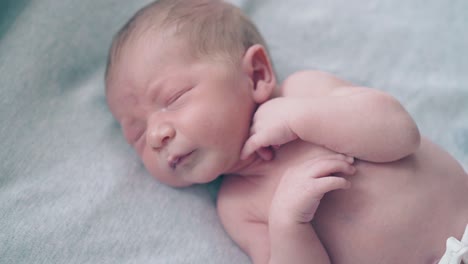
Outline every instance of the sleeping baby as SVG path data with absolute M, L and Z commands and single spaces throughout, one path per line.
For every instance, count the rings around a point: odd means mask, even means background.
M 278 86 L 265 42 L 252 22 L 236 6 L 217 0 L 159 0 L 141 9 L 116 35 L 110 50 L 106 76 L 106 96 L 110 110 L 120 124 L 126 140 L 131 144 L 149 172 L 158 180 L 171 186 L 180 187 L 210 182 L 224 174 L 217 202 L 218 211 L 225 230 L 255 264 L 272 263 L 459 263 L 468 260 L 468 237 L 461 238 L 468 222 L 468 176 L 458 162 L 439 147 L 420 135 L 416 124 L 399 102 L 384 92 L 354 85 L 325 72 L 303 71 L 292 74 Z

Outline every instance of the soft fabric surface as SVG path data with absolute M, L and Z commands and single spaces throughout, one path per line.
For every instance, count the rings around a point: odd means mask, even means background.
M 205 185 L 179 190 L 163 186 L 149 176 L 121 135 L 106 106 L 103 89 L 103 73 L 108 47 L 113 34 L 136 10 L 149 1 L 85 0 L 80 1 L 62 0 L 3 0 L 0 4 L 0 137 L 2 141 L 0 152 L 0 263 L 249 263 L 248 259 L 226 235 L 216 215 L 214 196 L 216 185 Z M 269 43 L 274 63 L 280 79 L 299 69 L 323 69 L 358 84 L 386 91 L 398 98 L 414 116 L 423 134 L 444 147 L 468 168 L 468 35 L 466 30 L 468 2 L 436 0 L 418 1 L 392 0 L 372 1 L 264 0 L 234 1 L 253 18 Z

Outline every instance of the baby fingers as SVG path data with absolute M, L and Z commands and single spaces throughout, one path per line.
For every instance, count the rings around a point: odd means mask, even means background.
M 267 160 L 271 160 L 273 156 L 273 154 L 272 149 L 269 148 L 271 139 L 268 136 L 270 135 L 263 133 L 253 133 L 247 140 L 241 152 L 241 157 L 240 155 L 241 160 L 245 160 L 246 159 L 252 154 L 256 151 L 262 159 Z
M 305 173 L 308 177 L 317 178 L 328 176 L 335 174 L 340 173 L 351 175 L 355 173 L 356 169 L 352 164 L 355 160 L 351 157 L 346 156 L 344 155 L 338 154 L 336 155 L 328 156 L 308 161 L 297 167 L 298 173 Z

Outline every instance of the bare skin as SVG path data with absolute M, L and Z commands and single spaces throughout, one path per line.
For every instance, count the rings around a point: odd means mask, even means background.
M 468 198 L 468 177 L 459 165 L 444 151 L 424 138 L 421 145 L 416 153 L 398 161 L 381 164 L 355 160 L 356 174 L 347 177 L 351 183 L 351 188 L 327 193 L 321 201 L 312 223 L 314 229 L 324 246 L 332 263 L 434 263 L 444 252 L 446 239 L 451 235 L 460 239 L 468 219 L 468 209 L 466 205 Z M 231 175 L 226 178 L 219 196 L 220 216 L 228 232 L 240 242 L 245 251 L 250 253 L 254 263 L 267 263 L 270 250 L 268 229 L 269 219 L 269 211 L 275 191 L 281 178 L 286 176 L 285 171 L 292 166 L 298 166 L 305 161 L 330 154 L 329 150 L 301 141 L 295 141 L 284 146 L 276 152 L 275 162 L 261 163 L 251 168 L 251 176 L 243 176 Z M 228 199 L 229 208 L 222 208 L 223 202 Z M 247 235 L 253 239 L 243 240 Z M 244 234 L 234 233 L 249 230 Z
M 211 181 L 222 174 L 226 175 L 218 197 L 219 214 L 226 230 L 256 264 L 275 263 L 433 263 L 443 254 L 445 240 L 450 236 L 460 237 L 468 220 L 468 177 L 459 164 L 443 150 L 423 138 L 420 145 L 419 134 L 411 118 L 394 99 L 368 88 L 356 87 L 328 74 L 308 72 L 293 75 L 284 83 L 280 93 L 273 94 L 276 82 L 269 60 L 263 47 L 255 44 L 244 53 L 236 70 L 221 61 L 197 60 L 181 51 L 188 51 L 183 40 L 153 37 L 129 45 L 124 49 L 119 62 L 108 72 L 106 94 L 110 109 L 121 125 L 126 139 L 135 149 L 150 173 L 162 182 L 177 188 Z
M 350 186 L 339 187 L 325 194 L 321 200 L 316 212 L 311 218 L 311 227 L 302 225 L 301 220 L 286 224 L 280 223 L 277 228 L 272 228 L 272 222 L 277 221 L 272 213 L 278 192 L 296 187 L 291 184 L 281 188 L 285 177 L 290 177 L 304 186 L 309 179 L 299 178 L 290 172 L 290 168 L 300 168 L 293 173 L 306 174 L 313 170 L 312 166 L 307 167 L 302 164 L 317 160 L 316 164 L 320 165 L 321 160 L 346 159 L 346 156 L 334 156 L 336 152 L 314 144 L 298 139 L 276 149 L 274 162 L 259 161 L 237 175 L 230 175 L 226 177 L 219 195 L 219 205 L 220 216 L 227 230 L 251 257 L 254 263 L 282 263 L 271 260 L 275 250 L 283 251 L 286 243 L 294 244 L 294 240 L 288 241 L 285 237 L 290 234 L 284 230 L 297 228 L 297 233 L 291 232 L 293 235 L 304 234 L 313 230 L 326 254 L 322 262 L 314 255 L 307 259 L 297 251 L 282 262 L 302 263 L 437 263 L 445 250 L 445 242 L 448 237 L 454 236 L 460 239 L 468 220 L 468 176 L 461 166 L 448 153 L 426 139 L 422 137 L 420 147 L 412 154 L 392 162 L 372 162 L 356 159 L 350 163 L 356 170 L 347 172 L 343 169 L 335 169 L 337 177 L 344 177 L 350 182 Z M 278 97 L 287 96 L 308 96 L 310 81 L 324 85 L 333 90 L 341 86 L 349 84 L 330 75 L 306 73 L 293 76 L 285 82 Z M 302 241 L 294 245 L 296 249 L 307 242 Z M 289 196 L 299 195 L 296 188 Z M 290 197 L 282 196 L 283 202 Z M 285 87 L 291 83 L 293 88 Z

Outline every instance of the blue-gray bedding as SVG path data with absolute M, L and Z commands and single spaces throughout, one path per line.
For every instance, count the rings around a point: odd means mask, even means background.
M 178 190 L 163 186 L 149 176 L 121 135 L 106 106 L 103 89 L 103 73 L 111 37 L 133 12 L 149 1 L 85 0 L 2 0 L 0 7 L 0 263 L 249 263 L 247 258 L 226 235 L 217 217 L 212 184 Z M 415 118 L 423 134 L 444 147 L 468 169 L 468 2 L 436 0 L 418 1 L 392 0 L 373 1 L 265 0 L 232 0 L 252 17 L 267 40 L 280 79 L 299 69 L 319 69 L 331 72 L 354 83 L 386 91 L 398 98 Z

